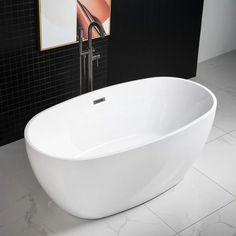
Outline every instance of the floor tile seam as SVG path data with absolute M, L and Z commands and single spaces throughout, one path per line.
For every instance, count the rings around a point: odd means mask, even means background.
M 200 174 L 209 180 L 216 185 L 229 194 L 236 200 L 236 195 L 235 195 L 228 190 L 220 184 L 206 174 L 198 168 L 194 166 L 192 168 L 194 169 Z
M 235 139 L 236 139 L 236 136 L 233 136 L 231 133 L 235 131 L 236 131 L 236 129 L 231 131 L 225 132 L 227 131 L 221 130 L 223 129 L 216 127 L 218 126 L 214 126 L 219 129 L 223 132 L 225 133 L 211 140 L 206 142 L 206 144 L 208 144 L 217 140 L 218 139 L 219 139 L 227 135 L 229 135 Z
M 177 235 L 178 233 L 175 229 L 170 226 L 164 219 L 161 219 L 163 218 L 159 216 L 156 212 L 152 210 L 152 208 L 146 205 L 146 202 L 144 205 L 153 215 L 159 219 L 174 232 L 174 235 Z
M 212 143 L 213 142 L 220 138 L 224 137 L 225 136 L 229 134 L 227 133 L 225 133 L 211 140 L 206 142 L 206 144 Z
M 213 215 L 217 212 L 223 209 L 233 203 L 236 202 L 236 199 L 233 200 L 224 205 L 220 207 L 208 214 L 197 221 L 188 226 L 181 230 L 176 233 L 179 234 L 180 234 L 184 231 L 188 229 L 202 221 L 207 218 Z

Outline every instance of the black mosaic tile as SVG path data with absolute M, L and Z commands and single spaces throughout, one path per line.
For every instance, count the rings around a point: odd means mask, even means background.
M 29 119 L 39 112 L 51 106 L 73 97 L 79 95 L 79 64 L 78 45 L 76 44 L 41 52 L 39 48 L 39 36 L 37 0 L 1 0 L 0 3 L 0 146 L 23 137 L 23 131 L 25 126 Z M 108 38 L 94 40 L 94 47 L 102 56 L 99 67 L 94 66 L 95 89 L 105 87 L 107 83 L 107 50 Z

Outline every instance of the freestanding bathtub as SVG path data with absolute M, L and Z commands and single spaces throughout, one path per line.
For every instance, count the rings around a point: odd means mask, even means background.
M 120 84 L 95 91 L 69 100 L 52 107 L 36 115 L 28 124 L 25 129 L 25 139 L 28 156 L 34 172 L 39 182 L 50 197 L 60 206 L 74 216 L 90 219 L 102 218 L 128 209 L 143 203 L 155 197 L 168 190 L 182 180 L 186 172 L 197 158 L 205 143 L 211 129 L 215 114 L 217 103 L 216 99 L 212 92 L 203 86 L 191 81 L 168 77 L 156 77 Z

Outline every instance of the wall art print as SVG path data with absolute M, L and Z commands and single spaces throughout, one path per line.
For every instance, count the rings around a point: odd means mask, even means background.
M 84 32 L 84 39 L 87 40 L 88 38 L 88 29 L 89 25 L 93 22 L 99 22 L 102 27 L 105 34 L 105 35 L 109 35 L 110 33 L 110 20 L 111 4 L 111 0 L 77 0 L 77 26 L 82 28 Z M 93 38 L 95 38 L 99 37 L 99 32 L 94 29 L 92 34 Z

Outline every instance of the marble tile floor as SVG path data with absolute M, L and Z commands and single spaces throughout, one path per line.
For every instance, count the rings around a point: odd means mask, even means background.
M 198 75 L 194 80 L 205 85 L 214 91 L 219 101 L 215 123 L 207 143 L 199 159 L 189 171 L 182 182 L 164 194 L 140 206 L 119 214 L 99 220 L 87 220 L 79 219 L 69 215 L 54 203 L 41 188 L 33 174 L 27 158 L 23 139 L 0 148 L 0 236 L 175 236 L 236 236 L 236 51 L 232 52 L 199 64 Z

